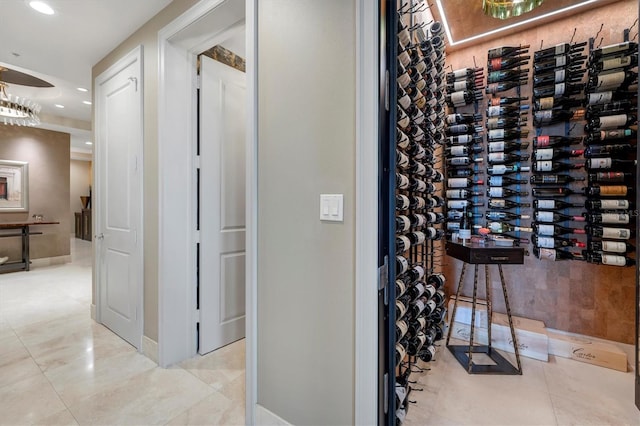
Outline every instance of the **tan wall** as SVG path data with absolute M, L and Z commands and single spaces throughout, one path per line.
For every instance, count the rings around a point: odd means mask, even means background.
M 91 183 L 91 161 L 75 160 L 70 160 L 70 197 L 69 201 L 70 207 L 70 233 L 74 234 L 75 232 L 74 213 L 82 210 L 81 196 L 88 196 Z
M 544 321 L 548 327 L 629 343 L 634 343 L 635 283 L 634 268 L 622 268 L 590 265 L 582 262 L 558 262 L 540 261 L 531 255 L 526 261 L 524 267 L 510 266 L 504 268 L 509 288 L 509 296 L 513 314 Z M 611 4 L 529 30 L 447 54 L 447 64 L 456 69 L 473 65 L 474 55 L 479 66 L 486 64 L 487 49 L 501 45 L 531 44 L 530 55 L 539 48 L 542 39 L 546 48 L 559 43 L 569 42 L 575 27 L 577 30 L 574 41 L 587 41 L 604 23 L 604 28 L 598 39 L 604 38 L 603 45 L 621 42 L 623 29 L 631 26 L 638 15 L 638 3 L 634 0 L 627 0 Z M 446 257 L 446 269 L 451 291 L 457 283 L 462 263 Z M 504 311 L 500 289 L 496 288 L 493 294 L 497 309 Z M 469 295 L 471 290 L 473 273 L 467 276 L 466 288 Z M 530 94 L 528 86 L 523 91 L 523 96 Z M 492 271 L 495 281 L 498 276 L 496 271 Z M 530 135 L 535 134 L 535 129 L 531 128 Z M 574 184 L 575 189 L 582 184 Z M 574 134 L 581 134 L 579 130 Z
M 258 182 L 258 348 L 258 403 L 293 424 L 304 425 L 354 424 L 354 266 L 355 142 L 355 1 L 339 0 L 265 0 L 258 3 L 258 124 Z M 345 223 L 328 223 L 319 221 L 319 199 L 321 193 L 344 193 Z
M 70 255 L 70 242 L 69 238 L 70 220 L 69 197 L 70 147 L 70 134 L 26 127 L 0 125 L 0 159 L 29 162 L 29 213 L 0 213 L 0 222 L 30 221 L 33 214 L 43 214 L 45 219 L 61 222 L 59 225 L 45 225 L 38 227 L 32 227 L 32 231 L 42 231 L 44 235 L 33 235 L 30 240 L 30 253 L 32 259 L 45 258 Z M 21 244 L 19 238 L 1 238 L 0 243 L 0 255 L 7 255 L 13 260 L 19 260 Z
M 158 31 L 195 4 L 198 0 L 175 0 L 93 67 L 92 76 L 93 80 L 135 47 L 139 45 L 143 45 L 144 111 L 144 172 L 143 185 L 144 197 L 143 206 L 145 214 L 144 225 L 144 335 L 155 341 L 158 339 L 158 186 L 159 172 L 158 168 L 157 103 L 158 81 Z M 95 293 L 92 301 L 95 303 Z

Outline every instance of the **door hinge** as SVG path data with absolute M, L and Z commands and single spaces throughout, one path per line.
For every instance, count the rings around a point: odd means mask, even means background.
M 388 415 L 389 409 L 389 393 L 388 389 L 389 375 L 390 374 L 386 373 L 383 378 L 383 390 L 384 388 L 383 397 L 383 403 L 384 413 Z
M 194 164 L 196 169 L 200 169 L 201 168 L 200 157 L 199 155 L 196 155 L 194 160 Z
M 201 89 L 201 79 L 202 79 L 200 74 L 197 74 L 196 79 L 196 89 Z
M 389 111 L 390 107 L 389 102 L 389 94 L 390 96 L 389 89 L 389 72 L 387 69 L 385 72 L 385 91 L 384 95 L 385 99 L 385 105 L 386 111 Z
M 199 230 L 195 230 L 193 235 L 194 243 L 199 244 L 200 242 L 200 232 Z
M 199 324 L 201 322 L 200 311 L 201 310 L 197 309 L 196 308 L 195 313 L 196 324 Z
M 384 291 L 384 305 L 388 305 L 389 301 L 388 300 L 388 293 L 389 275 L 388 260 L 388 256 L 385 256 L 383 265 L 378 268 L 378 291 Z

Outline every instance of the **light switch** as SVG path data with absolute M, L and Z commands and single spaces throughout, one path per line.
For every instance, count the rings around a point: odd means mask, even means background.
M 320 219 L 324 221 L 334 221 L 343 222 L 343 194 L 320 194 Z

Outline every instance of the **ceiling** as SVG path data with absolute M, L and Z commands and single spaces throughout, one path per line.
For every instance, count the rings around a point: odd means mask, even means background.
M 53 84 L 54 88 L 37 88 L 15 85 L 10 85 L 7 92 L 13 95 L 24 96 L 42 105 L 41 118 L 43 124 L 39 127 L 71 133 L 72 152 L 91 152 L 91 146 L 84 143 L 91 140 L 92 106 L 82 103 L 92 101 L 91 84 L 91 71 L 93 66 L 173 0 L 45 0 L 55 11 L 55 15 L 45 15 L 35 11 L 29 5 L 29 0 L 2 0 L 0 18 L 0 65 L 32 74 Z M 77 91 L 79 87 L 90 90 L 86 92 Z M 64 109 L 56 108 L 55 104 L 64 105 Z

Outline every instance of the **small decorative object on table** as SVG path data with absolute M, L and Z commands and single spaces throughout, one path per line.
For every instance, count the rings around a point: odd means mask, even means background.
M 42 222 L 44 219 L 44 215 L 40 214 L 35 214 L 31 217 L 33 218 L 35 222 Z

